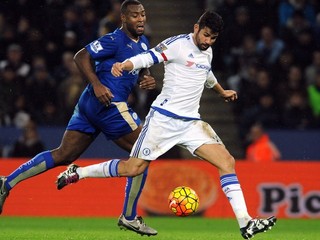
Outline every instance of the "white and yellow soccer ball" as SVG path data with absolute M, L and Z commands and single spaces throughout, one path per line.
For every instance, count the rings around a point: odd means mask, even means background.
M 179 186 L 172 190 L 169 195 L 168 199 L 169 207 L 173 213 L 177 216 L 183 217 L 188 216 L 194 214 L 197 210 L 199 206 L 199 198 L 197 194 L 192 188 L 184 186 Z

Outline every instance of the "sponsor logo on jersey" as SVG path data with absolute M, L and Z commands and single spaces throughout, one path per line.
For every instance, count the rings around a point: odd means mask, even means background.
M 146 44 L 145 43 L 141 43 L 141 45 L 142 49 L 146 51 L 148 48 Z
M 159 44 L 155 47 L 155 51 L 159 52 L 160 53 L 164 53 L 162 52 L 168 48 L 164 45 L 166 44 L 161 43 Z
M 132 49 L 133 49 L 132 44 L 127 44 L 128 47 Z
M 194 65 L 194 62 L 188 61 L 187 62 L 186 66 L 188 67 L 192 67 L 190 66 Z
M 187 56 L 190 58 L 194 58 L 193 54 L 191 53 Z
M 102 50 L 103 50 L 103 48 L 100 42 L 101 41 L 95 40 L 97 41 L 92 42 L 90 45 L 91 50 L 96 53 L 97 53 Z
M 139 74 L 140 70 L 141 69 L 135 69 L 137 70 L 133 70 L 128 73 L 134 75 L 135 75 Z
M 190 61 L 185 61 L 187 62 L 185 66 L 190 67 L 195 66 L 196 68 L 203 69 L 207 71 L 210 71 L 211 67 L 212 66 L 203 65 L 205 64 L 200 64 Z

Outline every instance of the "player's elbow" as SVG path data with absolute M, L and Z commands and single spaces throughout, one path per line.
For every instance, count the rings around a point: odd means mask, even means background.
M 83 48 L 77 52 L 74 56 L 73 59 L 76 64 L 79 65 L 81 64 L 81 62 L 88 60 L 90 61 L 90 54 L 88 52 L 85 48 Z

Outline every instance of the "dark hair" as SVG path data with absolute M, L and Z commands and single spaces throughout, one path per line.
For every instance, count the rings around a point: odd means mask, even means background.
M 206 27 L 210 28 L 214 33 L 220 33 L 223 29 L 223 21 L 221 16 L 215 12 L 213 11 L 207 11 L 202 14 L 197 23 L 198 25 L 199 23 L 199 28 L 202 29 Z
M 127 12 L 127 10 L 128 6 L 133 5 L 142 5 L 140 1 L 136 0 L 125 0 L 121 5 L 121 12 L 122 14 L 126 14 Z

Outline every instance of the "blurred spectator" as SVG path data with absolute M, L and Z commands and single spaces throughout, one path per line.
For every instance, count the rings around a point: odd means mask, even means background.
M 273 30 L 274 28 L 275 30 L 278 24 L 277 11 L 279 1 L 275 0 L 253 0 L 249 1 L 245 1 L 248 6 L 253 24 L 254 24 L 254 28 L 255 32 L 258 32 L 263 26 L 268 25 L 272 26 Z
M 65 110 L 61 111 L 61 108 L 58 108 L 58 106 L 52 102 L 51 101 L 47 101 L 43 104 L 43 108 L 39 116 L 34 116 L 37 118 L 38 122 L 39 125 L 46 126 L 59 126 L 67 124 L 67 122 L 65 118 L 64 120 Z
M 75 32 L 68 30 L 70 31 L 65 31 L 63 38 L 63 41 L 61 47 L 61 52 L 64 52 L 69 51 L 75 53 L 76 53 L 79 48 L 80 48 L 78 36 Z
M 305 94 L 300 91 L 297 91 L 290 94 L 286 102 L 285 103 L 285 107 L 283 111 L 282 116 L 283 127 L 289 129 L 308 129 L 313 127 L 314 125 L 314 119 L 311 108 L 309 107 L 307 99 L 305 95 Z
M 36 118 L 36 122 L 40 119 L 43 113 L 42 113 L 45 103 L 49 101 L 56 105 L 56 85 L 54 80 L 48 71 L 47 67 L 45 63 L 40 64 L 38 61 L 37 64 L 34 65 L 32 75 L 27 79 L 25 91 L 27 99 L 29 100 L 30 107 L 32 112 Z
M 259 100 L 261 96 L 271 94 L 273 93 L 273 89 L 272 80 L 268 71 L 264 69 L 258 69 L 256 76 L 255 81 L 251 83 L 251 89 L 246 89 L 246 94 L 248 94 L 247 98 L 249 98 L 251 103 L 252 104 L 247 104 L 247 105 L 243 107 L 246 108 L 255 105 Z
M 83 78 L 83 77 L 76 66 L 74 62 L 73 63 L 70 67 L 70 75 L 65 78 L 61 83 L 58 88 L 57 93 L 58 94 L 59 106 L 63 108 L 64 109 L 63 116 L 64 114 L 63 119 L 67 121 L 69 120 L 74 110 L 74 108 L 80 96 L 86 85 L 86 83 Z
M 74 63 L 73 59 L 74 53 L 70 51 L 67 51 L 63 52 L 60 64 L 56 66 L 55 67 L 53 71 L 53 76 L 58 85 L 59 84 L 60 84 L 63 80 L 71 75 L 72 70 Z
M 98 32 L 99 36 L 102 36 L 108 33 L 112 32 L 117 28 L 121 26 L 120 12 L 121 2 L 120 0 L 112 0 L 111 3 L 111 8 L 106 14 L 99 22 L 99 30 Z
M 294 64 L 295 60 L 295 58 L 291 50 L 292 49 L 287 48 L 283 50 L 280 55 L 277 62 L 270 71 L 274 80 L 277 84 L 281 84 L 281 83 L 286 81 L 288 72 L 289 72 L 290 67 Z
M 63 9 L 63 29 L 61 29 L 63 33 L 68 32 L 68 31 L 73 32 L 80 40 L 82 37 L 81 25 L 80 22 L 81 18 L 79 15 L 78 9 L 73 5 L 70 5 Z
M 91 7 L 87 6 L 82 10 L 82 14 L 81 29 L 83 33 L 83 36 L 81 40 L 80 45 L 86 45 L 96 39 L 97 39 L 99 26 L 99 22 L 96 16 L 94 9 Z
M 275 144 L 270 140 L 269 136 L 265 131 L 261 124 L 255 124 L 251 126 L 248 136 L 249 144 L 246 149 L 246 160 L 252 162 L 270 162 L 278 160 L 281 158 L 281 154 L 279 150 Z
M 15 110 L 14 107 L 14 103 L 16 99 L 22 92 L 23 88 L 23 84 L 21 78 L 18 77 L 16 71 L 15 73 L 15 69 L 10 65 L 6 65 L 0 72 L 0 110 L 2 114 L 1 114 L 3 119 L 2 124 L 6 123 L 6 125 L 11 125 L 12 123 L 12 116 Z M 6 121 L 3 120 L 6 119 Z
M 235 18 L 233 23 L 225 29 L 225 32 L 222 32 L 220 41 L 222 45 L 222 49 L 224 49 L 223 56 L 224 63 L 226 66 L 226 71 L 234 72 L 236 70 L 236 66 L 235 59 L 232 57 L 240 51 L 241 45 L 245 36 L 252 35 L 256 35 L 252 26 L 252 22 L 250 20 L 249 10 L 244 6 L 238 6 L 235 11 Z
M 22 128 L 28 123 L 31 118 L 30 112 L 28 106 L 26 98 L 24 95 L 19 95 L 14 101 L 14 107 L 12 112 L 10 112 L 10 116 L 12 120 L 12 125 L 16 127 L 21 129 Z
M 293 64 L 289 68 L 285 78 L 283 81 L 279 82 L 277 88 L 276 87 L 277 98 L 280 104 L 282 104 L 282 107 L 284 107 L 287 101 L 293 93 L 300 91 L 305 92 L 306 90 L 305 81 L 303 77 L 303 73 L 301 67 Z
M 313 113 L 314 118 L 315 116 L 317 126 L 320 127 L 320 69 L 316 74 L 314 78 L 314 83 L 309 85 L 307 89 L 308 93 L 309 102 Z
M 254 36 L 250 35 L 245 35 L 247 36 L 244 36 L 242 44 L 238 50 L 239 51 L 233 52 L 236 66 L 236 70 L 237 68 L 239 72 L 244 71 L 252 64 L 257 64 L 259 61 L 259 57 L 257 52 L 256 45 L 257 44 L 255 39 Z
M 258 70 L 258 66 L 255 64 L 251 63 L 250 65 L 245 68 L 241 69 L 243 70 L 237 74 L 230 76 L 227 80 L 227 82 L 231 89 L 237 90 L 239 98 L 238 99 L 234 104 L 235 107 L 234 110 L 237 115 L 241 115 L 244 109 L 251 107 L 256 104 L 256 98 L 254 101 L 251 97 L 251 95 L 253 95 L 255 90 L 254 87 L 257 75 Z
M 292 50 L 296 60 L 296 63 L 300 65 L 303 69 L 312 63 L 312 55 L 314 50 L 315 52 L 315 44 L 311 30 L 303 30 L 299 35 L 296 43 Z
M 260 63 L 267 67 L 273 67 L 276 62 L 277 62 L 279 57 L 281 53 L 285 47 L 285 45 L 283 41 L 275 36 L 274 30 L 269 26 L 263 26 L 260 33 L 260 38 L 257 42 L 257 52 L 260 58 Z
M 208 9 L 212 9 L 216 8 L 215 10 L 220 14 L 224 21 L 225 27 L 227 30 L 234 22 L 234 17 L 236 10 L 239 5 L 241 1 L 235 0 L 224 0 L 220 1 L 217 5 L 217 1 L 213 0 L 208 0 L 206 4 L 206 6 Z
M 22 16 L 18 19 L 17 28 L 17 36 L 18 42 L 23 43 L 27 40 L 29 36 L 29 32 L 32 30 L 32 26 L 29 19 L 24 16 Z M 26 50 L 26 48 L 23 49 Z
M 280 115 L 280 109 L 276 102 L 275 98 L 272 93 L 268 93 L 260 96 L 256 104 L 249 108 L 244 109 L 243 113 L 240 120 L 240 136 L 244 139 L 251 126 L 256 122 L 260 122 L 264 126 L 267 128 L 278 128 L 281 126 Z
M 295 11 L 299 11 L 303 12 L 304 16 L 312 27 L 315 23 L 315 11 L 314 7 L 310 4 L 308 0 L 281 0 L 278 11 L 279 17 L 279 24 L 280 28 L 288 24 L 288 21 L 290 21 Z
M 319 11 L 316 17 L 316 23 L 314 27 L 314 34 L 315 42 L 317 49 L 320 49 L 320 13 Z
M 4 69 L 6 66 L 10 66 L 17 74 L 20 77 L 26 78 L 30 73 L 30 65 L 23 61 L 23 53 L 22 48 L 20 45 L 16 44 L 12 44 L 8 46 L 7 51 L 7 58 L 1 61 L 0 62 L 0 70 Z
M 47 55 L 47 51 L 46 47 L 47 43 L 47 40 L 44 35 L 39 29 L 35 28 L 30 28 L 26 33 L 26 34 L 21 41 L 23 42 L 23 50 L 25 54 L 26 59 L 29 61 L 33 58 L 34 55 Z M 54 63 L 55 56 L 53 54 L 51 55 L 50 56 L 51 62 Z
M 312 63 L 308 66 L 306 67 L 305 72 L 306 85 L 308 86 L 314 84 L 315 82 L 317 73 L 320 72 L 320 50 L 317 50 L 312 53 L 313 54 L 313 58 Z
M 44 146 L 39 136 L 36 123 L 34 121 L 30 120 L 24 128 L 21 136 L 14 144 L 10 157 L 31 157 L 43 151 L 44 151 Z
M 286 43 L 289 47 L 294 47 L 295 44 L 298 40 L 298 38 L 301 32 L 311 30 L 311 25 L 307 20 L 304 15 L 304 13 L 300 10 L 296 10 L 292 15 L 292 16 L 287 22 L 284 26 L 281 27 L 280 32 L 280 36 Z
M 5 59 L 7 55 L 7 52 L 8 46 L 17 41 L 16 34 L 16 32 L 13 26 L 6 23 L 4 28 L 1 34 L 0 35 L 0 59 Z
M 11 124 L 11 120 L 9 115 L 7 114 L 9 113 L 4 112 L 4 110 L 0 108 L 0 127 L 10 126 L 9 125 Z
M 0 47 L 1 45 L 0 52 L 0 59 L 4 59 L 6 56 L 6 50 L 9 45 L 13 42 L 15 41 L 15 35 L 14 31 L 13 26 L 9 25 L 9 24 L 5 15 L 1 10 L 0 12 Z

